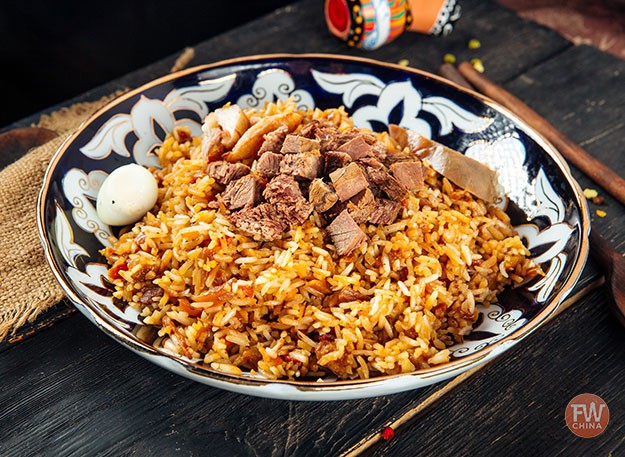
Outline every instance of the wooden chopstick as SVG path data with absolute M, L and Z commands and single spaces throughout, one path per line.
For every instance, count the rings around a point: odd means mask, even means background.
M 479 92 L 493 99 L 512 111 L 533 128 L 546 137 L 567 160 L 584 173 L 625 206 L 625 180 L 604 164 L 592 156 L 578 145 L 574 143 L 545 119 L 519 99 L 473 68 L 469 62 L 463 62 L 458 67 L 458 72 Z M 450 73 L 450 69 L 446 68 L 445 72 Z
M 475 90 L 475 89 L 459 72 L 453 64 L 445 63 L 440 66 L 439 70 L 439 74 L 449 80 L 466 89 Z

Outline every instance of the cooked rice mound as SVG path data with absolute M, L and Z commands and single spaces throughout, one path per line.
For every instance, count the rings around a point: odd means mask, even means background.
M 191 149 L 200 147 L 200 138 L 184 141 L 189 132 L 180 127 L 168 135 L 158 153 L 162 169 L 152 170 L 159 184 L 159 199 L 154 209 L 102 252 L 110 264 L 109 276 L 115 287 L 114 297 L 139 310 L 144 323 L 158 331 L 154 343 L 168 352 L 206 364 L 213 369 L 232 374 L 249 373 L 271 379 L 335 376 L 342 379 L 368 378 L 385 374 L 405 373 L 449 362 L 449 348 L 470 332 L 478 315 L 476 304 L 492 304 L 504 288 L 536 274 L 537 269 L 528 258 L 529 254 L 505 213 L 457 187 L 430 168 L 426 168 L 424 188 L 405 199 L 398 219 L 391 225 L 360 224 L 369 239 L 348 256 L 338 257 L 316 212 L 302 225 L 293 227 L 282 239 L 271 242 L 255 240 L 233 226 L 223 205 L 216 205 L 217 184 L 205 173 L 206 161 L 189 159 Z M 343 108 L 299 112 L 306 119 L 328 119 L 342 130 L 354 127 Z M 296 110 L 292 102 L 279 102 L 255 111 L 245 111 L 253 124 L 266 115 Z M 386 133 L 376 134 L 391 149 L 401 149 Z

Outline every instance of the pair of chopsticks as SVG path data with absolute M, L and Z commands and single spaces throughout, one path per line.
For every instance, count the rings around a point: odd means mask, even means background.
M 480 73 L 468 62 L 464 62 L 457 68 L 450 64 L 445 64 L 440 67 L 439 73 L 443 76 L 461 86 L 481 93 L 491 98 L 505 107 L 518 116 L 549 141 L 570 162 L 625 206 L 625 180 L 578 145 L 569 140 L 565 135 L 518 98 Z M 625 258 L 593 228 L 590 237 L 590 252 L 603 270 L 613 298 L 612 308 L 620 323 L 625 327 Z

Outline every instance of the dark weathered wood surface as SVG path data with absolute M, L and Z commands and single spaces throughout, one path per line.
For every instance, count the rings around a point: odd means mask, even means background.
M 0 456 L 39 455 L 225 455 L 338 455 L 354 449 L 392 420 L 405 415 L 448 384 L 442 383 L 428 388 L 380 398 L 330 403 L 304 403 L 259 399 L 217 390 L 183 379 L 149 363 L 109 339 L 78 313 L 0 353 Z M 625 408 L 623 396 L 625 332 L 607 312 L 605 290 L 598 288 L 505 355 L 469 377 L 399 429 L 391 442 L 382 441 L 363 452 L 381 455 L 616 455 L 625 453 Z M 625 103 L 625 63 L 587 47 L 575 48 L 553 32 L 522 20 L 490 2 L 467 0 L 462 2 L 465 14 L 451 37 L 439 38 L 405 34 L 394 43 L 371 53 L 348 49 L 328 35 L 323 20 L 320 2 L 304 1 L 197 46 L 193 65 L 248 54 L 276 52 L 333 52 L 360 55 L 393 62 L 405 57 L 415 67 L 435 72 L 444 54 L 451 51 L 460 59 L 481 57 L 491 78 L 505 86 L 587 150 L 624 175 L 622 122 Z M 584 440 L 571 434 L 564 423 L 564 407 L 574 395 L 584 392 L 599 394 L 609 405 L 612 419 L 605 432 L 597 439 Z M 134 87 L 167 72 L 175 56 L 79 97 L 92 100 L 122 87 Z M 595 220 L 604 234 L 624 250 L 623 207 L 606 197 L 607 218 Z M 597 268 L 590 262 L 576 291 L 597 280 Z M 465 42 L 474 37 L 482 41 L 482 49 L 469 52 Z M 0 156 L 0 167 L 15 160 L 17 156 Z M 27 126 L 37 119 L 33 117 L 9 127 Z M 592 185 L 584 176 L 576 173 L 583 187 Z

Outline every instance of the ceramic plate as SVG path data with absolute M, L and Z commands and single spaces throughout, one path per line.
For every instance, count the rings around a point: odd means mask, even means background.
M 49 165 L 38 203 L 38 228 L 49 263 L 68 297 L 96 326 L 122 344 L 160 366 L 205 384 L 241 393 L 283 399 L 312 400 L 338 400 L 390 394 L 424 386 L 457 375 L 504 352 L 547 321 L 574 286 L 588 255 L 589 218 L 585 199 L 560 154 L 529 127 L 494 102 L 433 75 L 416 70 L 370 60 L 328 55 L 270 55 L 237 59 L 190 69 L 161 78 L 120 97 L 88 119 L 61 147 Z M 343 105 L 359 127 L 383 130 L 391 122 L 410 128 L 482 162 L 499 172 L 500 182 L 509 198 L 503 204 L 536 262 L 542 265 L 546 276 L 514 291 L 504 291 L 497 304 L 479 308 L 479 319 L 463 343 L 452 346 L 450 363 L 408 374 L 379 377 L 367 380 L 318 382 L 265 380 L 245 374 L 238 376 L 221 373 L 193 361 L 172 355 L 152 346 L 133 308 L 115 306 L 106 279 L 107 268 L 98 251 L 109 244 L 108 237 L 115 232 L 99 220 L 94 205 L 100 185 L 110 172 L 123 164 L 159 165 L 154 152 L 169 131 L 180 124 L 190 127 L 194 135 L 201 134 L 201 123 L 207 113 L 229 101 L 249 108 L 292 96 L 300 108 L 328 108 Z

